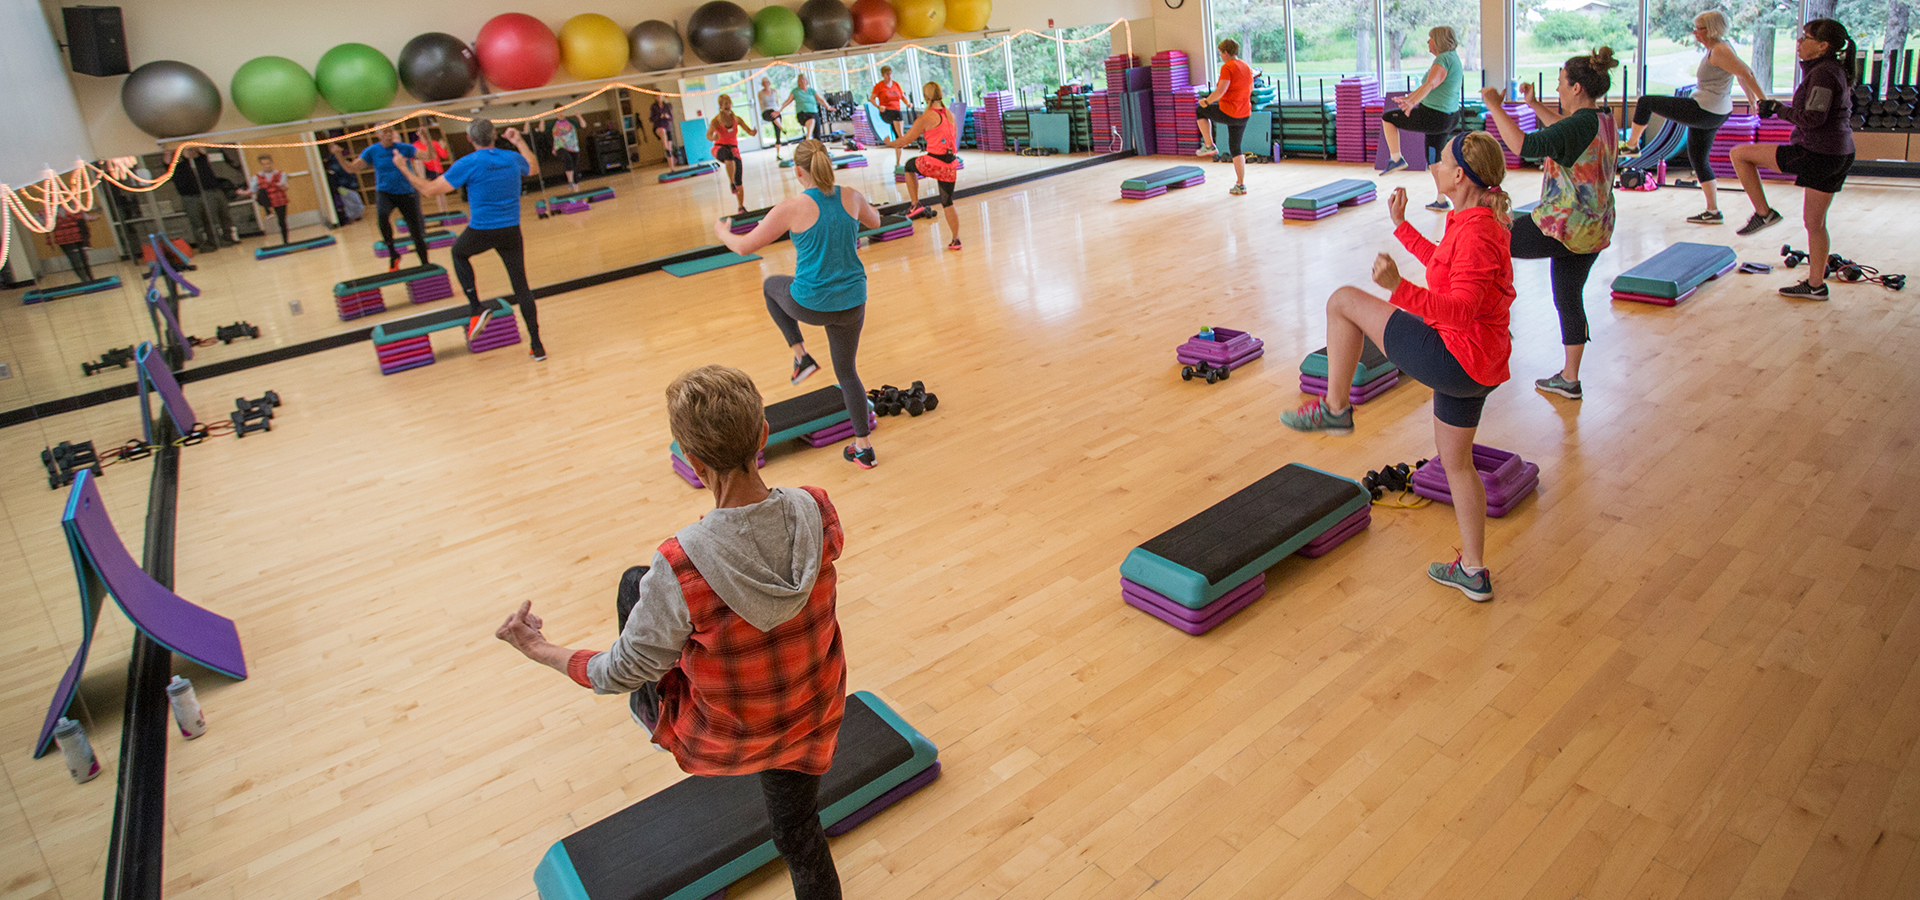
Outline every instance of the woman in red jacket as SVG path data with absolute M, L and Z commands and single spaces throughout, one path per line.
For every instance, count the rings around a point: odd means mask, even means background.
M 1485 488 L 1473 465 L 1472 446 L 1486 396 L 1510 378 L 1509 310 L 1515 296 L 1508 230 L 1510 199 L 1500 188 L 1505 176 L 1505 156 L 1490 135 L 1476 131 L 1456 138 L 1429 171 L 1440 193 L 1453 202 L 1445 233 L 1437 247 L 1405 220 L 1406 192 L 1396 188 L 1387 205 L 1399 239 L 1427 268 L 1430 288 L 1402 279 L 1392 258 L 1382 252 L 1374 262 L 1372 280 L 1392 292 L 1388 302 L 1352 286 L 1340 288 L 1328 301 L 1328 390 L 1325 400 L 1315 400 L 1280 417 L 1293 430 L 1351 433 L 1354 426 L 1349 393 L 1365 337 L 1372 339 L 1399 369 L 1434 388 L 1435 435 L 1439 460 L 1447 474 L 1463 547 L 1454 562 L 1429 566 L 1432 580 L 1458 589 L 1477 602 L 1492 599 L 1491 579 L 1484 560 Z

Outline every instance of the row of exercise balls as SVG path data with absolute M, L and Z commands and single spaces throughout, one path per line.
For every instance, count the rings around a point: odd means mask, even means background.
M 359 42 L 338 45 L 321 56 L 311 77 L 299 63 L 281 56 L 262 56 L 249 61 L 235 71 L 228 90 L 237 110 L 256 124 L 272 124 L 310 118 L 319 98 L 324 97 L 335 110 L 349 114 L 388 107 L 398 91 L 400 82 L 394 65 L 377 49 Z

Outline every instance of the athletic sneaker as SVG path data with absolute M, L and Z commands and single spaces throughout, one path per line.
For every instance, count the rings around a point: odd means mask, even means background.
M 544 361 L 546 358 L 546 353 L 543 347 L 539 342 L 534 342 L 529 350 L 529 354 L 533 361 Z
M 957 251 L 963 249 L 960 239 L 956 238 L 947 245 L 947 249 Z
M 1335 434 L 1350 434 L 1353 430 L 1353 411 L 1351 406 L 1341 414 L 1335 415 L 1326 408 L 1323 400 L 1316 399 L 1301 406 L 1298 410 L 1280 413 L 1280 422 L 1295 431 L 1308 432 L 1322 431 Z
M 397 254 L 390 257 L 389 272 L 397 271 L 400 267 L 401 263 L 401 259 Z
M 873 469 L 877 464 L 875 449 L 870 446 L 864 450 L 856 451 L 854 445 L 850 444 L 843 448 L 843 458 L 854 463 L 864 469 Z
M 1425 205 L 1425 208 L 1432 211 L 1441 212 L 1451 211 L 1452 207 L 1450 201 L 1443 198 Z
M 1217 148 L 1213 146 L 1202 146 L 1195 151 L 1195 155 L 1202 158 L 1216 156 L 1218 152 Z
M 1782 217 L 1777 211 L 1770 208 L 1765 214 L 1753 214 L 1745 225 L 1736 232 L 1740 237 L 1750 235 L 1781 221 Z
M 915 201 L 904 214 L 907 219 L 916 219 L 926 212 L 926 208 Z
M 1779 289 L 1778 294 L 1784 297 L 1800 299 L 1807 299 L 1824 301 L 1829 299 L 1829 291 L 1827 285 L 1811 286 L 1807 280 L 1801 280 L 1794 285 Z
M 1724 224 L 1724 215 L 1718 210 L 1707 210 L 1689 217 L 1685 220 L 1695 224 L 1712 225 Z
M 1245 195 L 1247 193 L 1247 189 L 1244 184 L 1235 184 L 1229 191 L 1230 195 L 1239 196 Z
M 1550 377 L 1534 381 L 1536 389 L 1543 392 L 1555 394 L 1569 399 L 1578 400 L 1582 399 L 1582 391 L 1580 381 L 1568 381 L 1562 377 L 1562 373 L 1556 373 Z
M 470 344 L 480 336 L 489 323 L 491 315 L 490 310 L 483 309 L 479 314 L 470 317 L 466 335 L 467 342 Z
M 1407 160 L 1402 157 L 1395 157 L 1390 160 L 1384 169 L 1379 173 L 1383 175 L 1391 173 L 1408 165 Z
M 1458 589 L 1474 602 L 1485 602 L 1491 600 L 1493 596 L 1489 571 L 1483 568 L 1479 573 L 1467 574 L 1457 557 L 1453 563 L 1431 563 L 1428 570 L 1430 578 L 1435 582 Z
M 794 364 L 794 369 L 789 381 L 796 386 L 819 369 L 817 362 L 809 354 L 804 356 Z

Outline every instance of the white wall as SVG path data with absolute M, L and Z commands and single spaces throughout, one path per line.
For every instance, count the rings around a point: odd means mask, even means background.
M 366 42 L 394 59 L 407 41 L 421 32 L 442 31 L 470 40 L 488 19 L 503 12 L 521 12 L 538 17 L 557 30 L 567 18 L 585 11 L 601 11 L 626 28 L 646 19 L 661 19 L 683 26 L 699 0 L 630 0 L 613 8 L 584 6 L 579 0 L 468 0 L 460 4 L 395 2 L 391 0 L 331 0 L 315 3 L 263 2 L 259 0 L 146 0 L 122 5 L 131 67 L 158 59 L 175 59 L 199 67 L 225 92 L 235 69 L 261 54 L 285 56 L 310 68 L 328 48 L 344 42 Z M 993 28 L 1045 28 L 1050 17 L 1060 27 L 1148 17 L 1158 0 L 1000 0 L 989 22 Z M 72 76 L 73 92 L 92 143 L 102 156 L 153 152 L 156 142 L 133 126 L 121 110 L 118 93 L 122 79 Z M 60 32 L 58 0 L 39 0 L 45 22 L 38 27 Z M 251 125 L 228 103 L 216 131 Z M 735 0 L 750 13 L 771 4 L 762 0 Z M 2 4 L 27 16 L 31 10 L 19 0 L 6 0 Z M 323 100 L 317 112 L 327 111 Z
M 18 2 L 0 2 L 0 91 L 0 122 L 7 122 L 5 139 L 0 141 L 0 181 L 17 187 L 39 179 L 48 167 L 60 172 L 72 169 L 75 159 L 95 159 L 88 133 L 78 113 L 65 62 L 45 18 L 31 5 Z M 113 82 L 116 91 L 120 78 L 96 79 L 74 73 L 73 78 Z

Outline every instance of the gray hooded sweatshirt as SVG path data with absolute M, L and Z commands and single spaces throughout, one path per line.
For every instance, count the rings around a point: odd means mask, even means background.
M 802 489 L 774 488 L 767 500 L 745 507 L 717 509 L 675 534 L 690 562 L 732 612 L 765 633 L 797 615 L 809 598 L 819 573 L 824 542 L 822 513 L 816 501 Z M 650 568 L 639 584 L 639 598 L 616 644 L 591 658 L 586 671 L 596 693 L 626 693 L 658 680 L 675 666 L 692 631 L 690 612 L 678 582 L 664 556 L 656 550 Z

